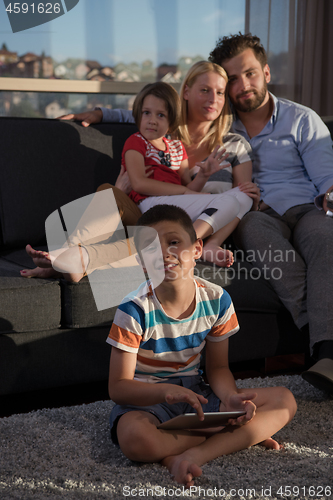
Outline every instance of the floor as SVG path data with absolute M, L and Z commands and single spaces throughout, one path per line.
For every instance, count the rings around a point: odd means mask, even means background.
M 25 393 L 6 396 L 0 396 L 0 418 L 7 417 L 14 414 L 25 413 L 44 408 L 55 408 L 65 406 L 72 406 L 91 403 L 97 401 L 105 400 L 109 399 L 107 387 L 107 381 L 103 381 L 94 383 L 36 391 Z M 231 365 L 231 369 L 234 375 L 235 379 L 239 379 L 270 376 L 275 376 L 279 374 L 300 374 L 304 369 L 305 360 L 303 353 L 298 355 L 278 356 L 261 360 L 235 364 Z

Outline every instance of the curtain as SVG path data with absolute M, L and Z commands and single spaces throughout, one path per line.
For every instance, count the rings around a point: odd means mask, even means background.
M 281 97 L 285 97 L 310 107 L 322 116 L 333 116 L 333 100 L 332 89 L 333 83 L 333 0 L 247 0 L 246 7 L 246 22 L 245 31 L 259 36 L 268 54 L 268 61 L 271 68 L 272 78 L 271 91 Z

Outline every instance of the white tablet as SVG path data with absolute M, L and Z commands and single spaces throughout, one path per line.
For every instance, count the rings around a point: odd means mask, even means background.
M 233 419 L 243 415 L 247 412 L 241 411 L 233 411 L 231 412 L 218 412 L 204 413 L 204 420 L 200 421 L 196 413 L 189 413 L 180 415 L 165 422 L 158 425 L 157 428 L 166 430 L 179 429 L 200 429 L 204 428 L 224 426 L 228 424 L 229 419 Z

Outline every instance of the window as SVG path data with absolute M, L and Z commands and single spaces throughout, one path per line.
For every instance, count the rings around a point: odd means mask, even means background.
M 71 111 L 78 112 L 95 106 L 120 107 L 131 108 L 134 96 L 145 82 L 163 80 L 173 84 L 178 88 L 189 67 L 198 60 L 207 59 L 219 36 L 245 29 L 245 0 L 235 0 L 231 3 L 227 0 L 169 0 L 165 2 L 158 0 L 74 0 L 75 6 L 70 10 L 66 9 L 68 2 L 60 1 L 63 11 L 62 15 L 41 25 L 13 33 L 5 5 L 0 2 L 0 103 L 0 114 L 8 116 L 43 116 L 52 118 Z M 4 1 L 12 10 L 16 7 L 37 6 L 42 2 L 12 2 Z
M 333 39 L 331 27 L 333 23 L 333 2 L 329 0 L 307 2 L 298 0 L 45 0 L 12 2 L 5 0 L 0 3 L 0 115 L 35 116 L 53 117 L 68 111 L 81 111 L 98 105 L 130 108 L 135 95 L 144 83 L 162 79 L 173 84 L 178 89 L 186 71 L 196 60 L 207 59 L 219 36 L 249 31 L 259 36 L 267 51 L 272 77 L 270 89 L 279 96 L 291 99 L 311 107 L 323 115 L 333 115 L 333 96 L 329 83 L 333 77 Z M 49 21 L 44 13 L 43 24 L 28 28 L 21 23 L 17 31 L 12 29 L 14 11 L 40 6 L 60 6 L 62 11 Z M 35 24 L 36 12 L 30 16 Z

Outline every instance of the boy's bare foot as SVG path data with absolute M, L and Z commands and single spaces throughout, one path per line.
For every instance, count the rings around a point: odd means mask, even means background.
M 283 446 L 281 445 L 275 440 L 271 438 L 269 438 L 259 443 L 259 445 L 266 447 L 267 449 L 271 449 L 278 450 L 283 449 Z
M 190 460 L 187 452 L 180 455 L 167 457 L 160 462 L 167 468 L 177 483 L 183 484 L 188 488 L 194 485 L 194 478 L 201 476 L 202 472 L 201 468 L 197 464 Z
M 234 260 L 233 253 L 229 250 L 224 249 L 212 243 L 207 242 L 204 245 L 201 259 L 213 263 L 220 267 L 229 267 L 233 264 Z
M 28 269 L 20 271 L 20 273 L 22 277 L 31 278 L 43 278 L 41 279 L 55 278 L 61 276 L 61 273 L 60 273 L 56 271 L 51 267 L 52 268 L 43 268 L 37 267 L 34 269 Z
M 32 259 L 35 265 L 40 268 L 52 268 L 52 265 L 50 255 L 46 252 L 34 250 L 29 243 L 26 247 L 26 251 L 27 253 Z

